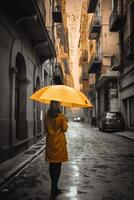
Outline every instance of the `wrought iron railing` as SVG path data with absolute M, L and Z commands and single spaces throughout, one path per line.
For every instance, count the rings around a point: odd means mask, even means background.
M 92 73 L 95 73 L 100 66 L 102 62 L 102 53 L 94 53 L 91 58 L 89 62 L 89 70 L 88 71 Z
M 99 31 L 100 33 L 102 22 L 102 17 L 101 16 L 97 16 L 95 15 L 92 19 L 89 29 L 89 39 L 96 39 L 96 36 L 97 38 Z

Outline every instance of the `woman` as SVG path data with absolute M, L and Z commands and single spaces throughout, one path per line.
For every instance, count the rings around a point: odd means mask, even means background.
M 64 134 L 67 130 L 68 128 L 67 121 L 64 115 L 60 110 L 60 102 L 58 101 L 51 101 L 49 108 L 46 115 L 45 116 L 45 129 L 47 133 L 46 139 L 46 143 L 45 160 L 49 162 L 49 170 L 51 181 L 51 196 L 55 196 L 61 193 L 61 191 L 57 186 L 61 171 L 61 163 L 67 161 L 68 161 L 68 157 L 66 141 L 65 134 Z

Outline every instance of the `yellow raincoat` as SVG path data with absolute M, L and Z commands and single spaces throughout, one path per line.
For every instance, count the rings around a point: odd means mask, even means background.
M 68 161 L 67 144 L 65 134 L 66 130 L 67 132 L 68 127 L 66 119 L 63 113 L 61 113 L 56 116 L 57 117 L 49 118 L 49 117 L 46 113 L 45 118 L 45 128 L 47 133 L 46 140 L 46 147 L 45 156 L 45 160 L 49 162 L 56 163 Z

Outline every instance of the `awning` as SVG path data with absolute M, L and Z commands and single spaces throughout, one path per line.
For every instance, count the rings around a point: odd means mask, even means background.
M 105 83 L 111 80 L 117 79 L 118 77 L 118 73 L 120 72 L 116 71 L 109 71 L 105 74 L 102 74 L 98 80 L 97 79 L 96 88 L 98 89 L 102 87 Z
M 0 3 L 0 11 L 3 12 L 4 16 L 5 14 L 10 17 L 11 17 L 12 20 L 14 20 L 15 27 L 16 29 L 21 26 L 21 29 L 26 32 L 27 35 L 32 42 L 33 48 L 39 53 L 41 60 L 41 62 L 45 62 L 43 61 L 50 58 L 56 57 L 56 54 L 54 46 L 52 40 L 51 40 L 45 25 L 42 14 L 41 13 L 38 4 L 35 0 L 2 0 Z

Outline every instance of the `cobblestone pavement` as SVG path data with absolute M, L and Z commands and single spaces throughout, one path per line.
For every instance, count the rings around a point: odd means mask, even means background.
M 62 165 L 62 171 L 59 183 L 59 187 L 63 189 L 63 193 L 57 197 L 57 200 L 134 200 L 134 141 L 128 140 L 117 135 L 110 133 L 104 133 L 100 132 L 95 128 L 91 128 L 87 125 L 75 122 L 69 122 L 69 129 L 67 135 L 69 157 L 69 161 Z M 50 200 L 50 181 L 48 171 L 48 164 L 44 160 L 44 155 L 40 153 L 40 156 L 33 161 L 19 173 L 2 188 L 1 187 L 0 198 L 2 200 Z

